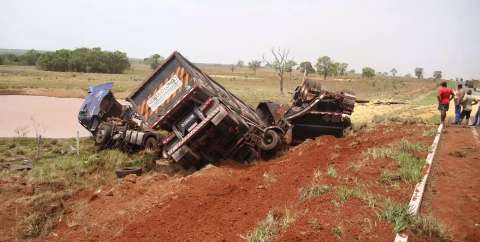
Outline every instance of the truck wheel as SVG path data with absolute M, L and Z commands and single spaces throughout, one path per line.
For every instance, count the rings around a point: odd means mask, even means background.
M 264 135 L 263 139 L 261 140 L 260 147 L 262 150 L 267 151 L 275 149 L 279 145 L 280 141 L 280 136 L 274 130 L 270 129 L 265 132 Z
M 151 136 L 147 138 L 144 143 L 145 150 L 146 152 L 151 154 L 157 152 L 158 148 L 158 142 L 156 138 L 152 136 Z
M 141 167 L 126 167 L 118 169 L 115 172 L 118 178 L 122 178 L 130 174 L 134 174 L 138 176 L 140 176 L 141 175 L 143 171 Z
M 95 136 L 95 140 L 96 144 L 103 145 L 105 145 L 109 140 L 111 136 L 112 132 L 112 127 L 108 125 L 100 125 L 98 128 L 98 129 Z

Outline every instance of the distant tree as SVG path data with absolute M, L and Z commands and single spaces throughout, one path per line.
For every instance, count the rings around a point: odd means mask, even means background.
M 36 67 L 43 70 L 56 71 L 64 71 L 110 73 L 121 73 L 130 67 L 130 64 L 126 53 L 118 51 L 113 52 L 103 51 L 99 48 L 80 48 L 73 50 L 62 49 L 54 52 L 41 53 L 36 62 Z
M 410 73 L 408 73 L 404 76 L 407 78 L 412 78 L 412 74 Z
M 241 60 L 239 60 L 236 65 L 238 66 L 236 67 L 244 67 L 244 62 Z
M 297 63 L 293 60 L 288 60 L 285 65 L 285 71 L 287 74 L 288 72 L 291 80 L 292 76 L 292 75 L 295 68 L 296 65 L 297 67 Z
M 416 67 L 414 70 L 415 76 L 419 79 L 423 79 L 423 68 L 419 67 Z
M 24 54 L 19 57 L 21 63 L 25 65 L 35 65 L 37 61 L 41 54 L 39 52 L 32 49 L 31 49 Z
M 233 63 L 231 66 L 231 72 L 233 73 L 235 69 L 235 65 Z
M 8 65 L 15 65 L 20 64 L 20 61 L 18 56 L 14 54 L 4 54 L 0 56 L 2 56 L 3 64 Z
M 165 58 L 158 54 L 153 54 L 153 55 L 149 57 L 144 59 L 145 64 L 149 65 L 151 69 L 155 69 L 161 64 L 164 59 Z
M 285 72 L 290 73 L 290 78 L 292 74 L 292 73 L 294 69 L 294 68 L 297 64 L 296 62 L 292 60 L 288 60 L 286 64 L 285 71 Z
M 438 80 L 442 78 L 442 71 L 434 71 L 433 76 L 435 80 Z
M 280 90 L 280 91 L 283 95 L 284 74 L 287 70 L 289 64 L 287 63 L 293 63 L 288 59 L 289 55 L 289 50 L 287 49 L 283 49 L 277 48 L 279 49 L 272 49 L 271 52 L 273 57 L 273 61 L 271 62 L 266 59 L 265 56 L 263 58 L 265 62 L 270 63 L 275 70 L 279 78 Z
M 4 60 L 3 62 L 3 56 L 0 55 L 0 65 L 3 65 Z
M 396 76 L 397 72 L 396 68 L 392 68 L 390 71 L 390 72 L 394 78 Z
M 331 75 L 334 76 L 338 76 L 339 74 L 340 63 L 336 62 L 333 62 L 333 63 L 331 71 Z
M 368 78 L 374 77 L 375 75 L 375 70 L 372 68 L 368 67 L 364 67 L 362 70 L 362 76 Z
M 338 66 L 338 75 L 343 76 L 347 74 L 348 63 L 339 63 Z
M 298 70 L 303 73 L 310 74 L 315 73 L 315 69 L 313 68 L 312 63 L 308 61 L 304 61 L 299 64 Z
M 317 59 L 316 67 L 317 71 L 318 74 L 323 75 L 323 76 L 325 80 L 327 76 L 331 75 L 335 68 L 334 63 L 331 59 L 331 58 L 327 56 L 324 56 Z
M 261 61 L 255 60 L 253 60 L 248 63 L 249 70 L 250 69 L 255 72 L 253 73 L 256 74 L 256 70 L 261 67 Z
M 348 74 L 352 75 L 356 74 L 356 71 L 353 69 L 352 69 L 348 71 Z

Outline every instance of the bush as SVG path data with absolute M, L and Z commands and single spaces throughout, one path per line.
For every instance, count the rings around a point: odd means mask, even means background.
M 41 54 L 35 63 L 38 69 L 52 71 L 60 71 L 64 72 L 68 71 L 79 72 L 106 73 L 122 73 L 131 66 L 125 53 L 118 51 L 113 52 L 103 51 L 99 48 L 80 48 L 73 50 L 62 49 L 54 52 L 49 52 Z

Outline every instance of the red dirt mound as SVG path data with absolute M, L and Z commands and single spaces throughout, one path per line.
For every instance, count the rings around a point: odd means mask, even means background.
M 86 199 L 75 201 L 77 205 L 50 236 L 46 240 L 77 241 L 82 240 L 119 241 L 239 241 L 263 219 L 271 209 L 283 210 L 288 207 L 295 215 L 295 222 L 278 234 L 278 241 L 305 241 L 332 240 L 341 232 L 341 237 L 347 240 L 377 241 L 394 240 L 393 226 L 380 220 L 373 209 L 363 204 L 357 199 L 351 199 L 340 204 L 334 189 L 323 196 L 306 200 L 299 199 L 299 191 L 311 184 L 315 170 L 322 171 L 321 184 L 328 184 L 332 187 L 362 185 L 371 192 L 390 197 L 394 200 L 406 203 L 410 197 L 413 186 L 405 183 L 392 187 L 379 184 L 378 179 L 384 169 L 394 169 L 399 166 L 390 160 L 380 159 L 363 162 L 359 169 L 352 168 L 363 159 L 363 154 L 368 148 L 384 146 L 397 142 L 404 137 L 415 142 L 431 143 L 431 137 L 422 137 L 423 125 L 395 125 L 391 126 L 379 126 L 368 132 L 363 132 L 339 139 L 330 136 L 326 136 L 307 141 L 273 160 L 250 165 L 242 165 L 227 161 L 217 167 L 210 165 L 198 172 L 186 177 L 165 179 L 164 175 L 155 173 L 136 179 L 135 183 L 126 180 L 114 186 L 114 192 L 101 192 L 96 199 Z M 327 167 L 334 167 L 337 173 L 335 177 L 326 175 Z

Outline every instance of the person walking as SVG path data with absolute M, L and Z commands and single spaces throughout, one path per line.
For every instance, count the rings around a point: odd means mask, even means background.
M 480 126 L 480 104 L 477 109 L 477 111 L 475 115 L 473 123 L 472 122 L 471 126 Z
M 462 84 L 458 84 L 457 87 L 457 92 L 455 100 L 455 120 L 453 124 L 459 124 L 461 119 L 462 107 L 462 105 L 461 104 L 465 95 L 465 92 Z
M 441 118 L 441 122 L 444 126 L 445 125 L 446 113 L 448 112 L 449 108 L 449 104 L 451 100 L 455 97 L 455 95 L 452 89 L 447 87 L 447 83 L 445 81 L 441 83 L 441 87 L 438 89 L 438 93 L 437 98 L 439 104 L 438 107 L 439 112 L 440 110 Z
M 470 124 L 469 123 L 470 116 L 472 111 L 472 106 L 477 104 L 478 102 L 472 94 L 472 90 L 468 90 L 467 93 L 467 95 L 465 95 L 461 104 L 462 104 L 462 111 L 459 124 L 461 124 L 464 118 L 466 119 L 466 125 Z

